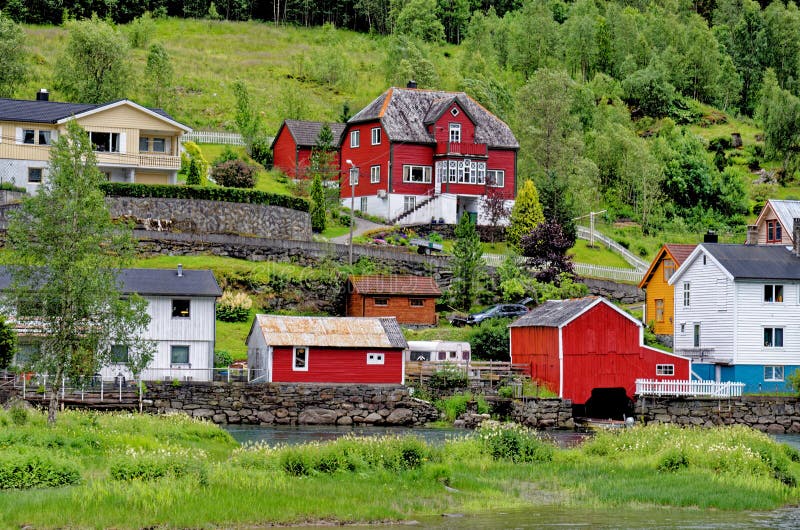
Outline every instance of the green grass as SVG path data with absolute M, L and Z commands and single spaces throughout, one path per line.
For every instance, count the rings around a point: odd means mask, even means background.
M 699 104 L 706 113 L 713 113 L 725 116 L 727 122 L 704 126 L 699 124 L 688 126 L 688 129 L 693 133 L 703 138 L 708 142 L 716 138 L 723 137 L 730 140 L 732 133 L 739 133 L 742 138 L 743 146 L 753 145 L 757 143 L 764 143 L 756 140 L 757 135 L 762 134 L 762 130 L 755 125 L 751 119 L 747 119 L 735 118 L 731 116 L 706 105 Z
M 610 250 L 604 245 L 596 241 L 594 247 L 590 247 L 588 241 L 578 239 L 568 253 L 573 255 L 573 261 L 580 263 L 584 263 L 623 268 L 631 268 L 631 266 L 618 254 Z
M 218 351 L 226 351 L 230 353 L 235 360 L 247 360 L 247 348 L 245 341 L 252 325 L 255 314 L 254 311 L 246 322 L 227 322 L 216 320 L 216 334 L 215 349 Z

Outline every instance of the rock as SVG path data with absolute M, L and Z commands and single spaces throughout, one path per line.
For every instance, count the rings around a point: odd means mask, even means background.
M 269 412 L 265 411 L 260 411 L 255 415 L 262 424 L 269 424 L 274 422 L 275 416 Z
M 353 419 L 351 417 L 347 416 L 342 416 L 337 419 L 336 424 L 345 426 L 354 424 L 353 423 Z
M 383 417 L 379 414 L 376 412 L 372 412 L 374 413 L 369 414 L 364 420 L 365 423 L 374 424 L 383 422 Z
M 213 411 L 209 409 L 205 409 L 199 408 L 201 409 L 196 409 L 192 411 L 192 417 L 207 418 L 212 418 L 214 415 L 214 411 Z
M 404 408 L 397 408 L 392 411 L 386 418 L 386 423 L 390 425 L 405 425 L 413 423 L 413 413 L 410 409 Z
M 335 411 L 327 409 L 315 408 L 304 409 L 299 415 L 298 418 L 298 424 L 313 424 L 332 425 L 336 423 L 337 419 L 337 415 Z

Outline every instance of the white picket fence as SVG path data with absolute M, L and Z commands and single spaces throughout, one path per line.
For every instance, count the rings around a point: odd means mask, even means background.
M 196 143 L 215 144 L 234 145 L 241 146 L 245 145 L 242 137 L 240 134 L 236 133 L 213 131 L 193 131 L 186 134 L 181 138 L 183 142 L 191 141 Z M 270 143 L 272 140 L 270 137 Z
M 633 254 L 627 249 L 612 239 L 595 230 L 594 233 L 594 239 L 601 242 L 611 250 L 619 254 L 627 262 L 636 269 L 644 272 L 648 269 L 649 264 Z M 578 238 L 586 240 L 591 240 L 590 228 L 578 225 L 576 228 L 576 234 Z
M 644 272 L 639 270 L 607 266 L 601 266 L 592 264 L 578 263 L 574 263 L 575 272 L 584 277 L 607 279 L 624 282 L 639 283 L 643 277 Z
M 636 395 L 646 397 L 682 396 L 728 398 L 740 397 L 746 384 L 735 382 L 722 382 L 695 380 L 662 381 L 646 379 L 636 379 Z

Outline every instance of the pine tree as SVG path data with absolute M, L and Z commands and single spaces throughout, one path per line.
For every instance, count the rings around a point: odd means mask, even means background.
M 476 285 L 479 278 L 483 276 L 483 264 L 481 252 L 480 240 L 474 224 L 471 221 L 469 216 L 465 211 L 455 229 L 456 242 L 453 251 L 453 277 L 451 287 L 451 293 L 454 307 L 466 311 L 471 307 L 476 295 Z
M 191 185 L 196 186 L 201 184 L 201 180 L 200 169 L 197 161 L 195 158 L 191 158 L 188 169 L 187 174 L 186 181 L 186 185 Z
M 312 230 L 316 232 L 323 232 L 326 227 L 326 204 L 321 175 L 318 173 L 314 175 L 310 192 L 311 199 L 310 212 Z

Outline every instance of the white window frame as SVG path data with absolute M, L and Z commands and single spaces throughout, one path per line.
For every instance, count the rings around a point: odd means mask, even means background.
M 170 366 L 191 366 L 191 349 L 190 345 L 174 345 L 174 344 L 170 346 Z M 186 348 L 186 362 L 174 362 L 173 360 L 174 352 L 175 348 Z
M 385 365 L 385 358 L 383 353 L 367 353 L 366 362 L 367 365 Z
M 675 376 L 675 364 L 656 364 L 656 376 Z
M 168 145 L 166 137 L 150 137 L 151 152 L 158 153 L 167 153 L 167 145 Z M 156 149 L 157 141 L 162 141 L 162 150 Z
M 371 145 L 380 145 L 381 143 L 381 129 L 380 127 L 376 127 L 371 129 Z
M 359 210 L 362 212 L 366 212 L 368 208 L 368 197 L 364 196 L 362 196 L 361 198 L 360 196 L 360 201 Z
M 765 326 L 763 329 L 764 344 L 763 345 L 764 349 L 772 350 L 777 349 L 783 349 L 785 342 L 785 328 L 781 326 Z M 771 344 L 767 344 L 767 335 L 769 329 L 770 340 Z M 780 334 L 780 345 L 777 344 L 777 338 Z M 781 333 L 776 333 L 779 329 Z
M 460 123 L 449 123 L 449 130 L 448 139 L 449 143 L 461 143 L 461 133 L 462 131 Z
M 403 212 L 408 212 L 414 210 L 416 207 L 416 197 L 414 196 L 404 196 L 404 207 Z
M 403 183 L 413 183 L 430 184 L 432 181 L 432 166 L 414 165 L 403 165 Z M 421 180 L 416 180 L 412 178 L 414 172 L 421 170 Z
M 36 136 L 37 144 L 40 145 L 51 145 L 52 141 L 53 135 L 51 130 L 43 129 L 39 129 L 41 130 L 37 130 Z
M 693 348 L 702 348 L 702 330 L 701 323 L 693 323 Z
M 505 171 L 503 170 L 490 169 L 486 171 L 486 185 L 493 187 L 501 188 L 505 187 L 504 179 L 505 175 Z
M 292 350 L 292 367 L 293 371 L 309 371 L 309 348 L 306 346 L 295 346 Z M 303 366 L 298 366 L 297 359 L 298 361 L 297 355 L 301 350 L 304 356 L 304 361 Z
M 768 304 L 776 304 L 783 303 L 785 299 L 785 290 L 783 284 L 764 284 L 764 292 L 763 303 Z
M 785 371 L 784 366 L 780 365 L 765 365 L 764 368 L 764 382 L 781 382 L 785 381 Z
M 375 165 L 370 167 L 370 183 L 375 184 L 380 183 L 380 165 Z
M 20 143 L 24 145 L 36 145 L 37 133 L 36 129 L 29 129 L 23 128 L 22 131 Z M 26 141 L 27 133 L 30 132 L 31 139 L 30 143 Z
M 683 282 L 683 307 L 690 307 L 691 299 L 691 289 L 690 282 Z
M 350 147 L 352 148 L 356 148 L 360 147 L 360 131 L 358 130 L 354 130 L 350 132 Z
M 122 133 L 102 131 L 89 131 L 89 138 L 95 152 L 102 153 L 111 153 L 120 154 L 124 153 L 123 143 L 124 141 L 124 136 Z M 95 148 L 97 145 L 93 139 L 93 135 L 109 134 L 109 141 L 108 150 L 101 151 Z M 114 148 L 116 142 L 116 151 Z

